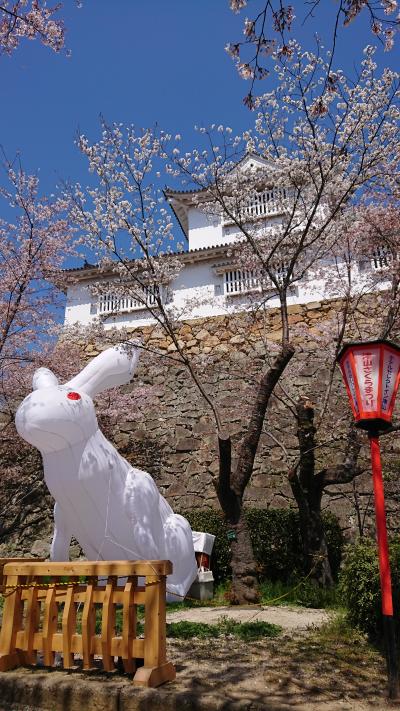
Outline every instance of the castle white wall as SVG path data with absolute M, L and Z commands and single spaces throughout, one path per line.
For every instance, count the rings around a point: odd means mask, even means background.
M 252 304 L 262 299 L 268 307 L 279 307 L 278 297 L 273 291 L 269 292 L 224 296 L 224 286 L 223 263 L 229 269 L 229 257 L 219 258 L 199 259 L 199 255 L 193 255 L 193 262 L 186 262 L 176 280 L 170 285 L 165 303 L 177 319 L 204 318 L 233 313 L 251 308 Z M 212 217 L 193 207 L 188 210 L 189 232 L 189 254 L 195 250 L 233 243 L 241 239 L 241 235 L 235 225 L 223 225 L 220 216 Z M 315 302 L 340 296 L 340 291 L 332 287 L 331 272 L 335 265 L 326 264 L 324 269 L 314 269 L 290 290 L 288 297 L 288 304 Z M 77 323 L 87 326 L 99 317 L 98 308 L 98 298 L 92 295 L 90 289 L 90 280 L 72 285 L 68 290 L 65 323 L 69 325 Z M 106 328 L 129 326 L 141 327 L 156 322 L 145 308 L 106 317 L 104 323 Z M 354 283 L 364 284 L 368 289 L 369 264 L 365 271 L 356 269 L 353 274 Z M 270 224 L 280 222 L 281 216 L 276 216 L 267 219 Z M 265 220 L 259 220 L 260 227 L 265 224 Z M 378 288 L 386 288 L 382 282 Z
M 90 292 L 89 283 L 85 284 L 80 282 L 69 286 L 67 293 L 67 298 L 65 312 L 65 324 L 70 325 L 77 323 L 88 326 L 93 319 L 93 313 L 90 312 L 93 310 L 92 303 L 94 300 Z
M 189 251 L 200 249 L 206 247 L 218 246 L 224 243 L 222 226 L 220 217 L 216 216 L 211 216 L 200 210 L 195 208 L 188 209 L 188 225 Z
M 267 305 L 271 307 L 279 307 L 279 299 L 273 291 L 269 292 L 224 296 L 224 275 L 215 271 L 219 261 L 214 259 L 185 265 L 177 278 L 170 286 L 170 299 L 167 305 L 178 319 L 203 318 L 233 313 L 251 308 L 253 303 L 268 296 Z M 98 317 L 98 297 L 91 295 L 90 282 L 72 285 L 68 291 L 65 318 L 65 323 L 69 325 L 77 323 L 87 326 Z M 318 301 L 328 297 L 324 277 L 310 277 L 289 291 L 288 304 Z M 104 322 L 105 327 L 142 326 L 156 322 L 144 308 L 132 312 L 113 315 L 106 318 Z

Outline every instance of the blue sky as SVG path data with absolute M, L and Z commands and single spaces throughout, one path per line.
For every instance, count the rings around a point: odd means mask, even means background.
M 224 50 L 226 42 L 240 39 L 243 17 L 230 12 L 227 0 L 115 0 L 85 0 L 82 10 L 76 9 L 74 0 L 65 0 L 63 14 L 68 31 L 66 44 L 73 51 L 70 59 L 63 54 L 57 55 L 37 42 L 26 42 L 10 57 L 0 57 L 1 84 L 0 95 L 0 142 L 10 157 L 19 149 L 26 170 L 39 173 L 44 192 L 53 190 L 58 177 L 86 182 L 86 165 L 73 144 L 78 129 L 96 139 L 99 129 L 98 117 L 101 112 L 108 121 L 120 121 L 145 126 L 158 122 L 163 129 L 184 135 L 187 144 L 195 144 L 194 124 L 222 123 L 240 131 L 252 124 L 253 116 L 241 103 L 248 86 L 237 75 L 232 62 Z M 354 60 L 363 46 L 372 40 L 364 19 L 360 19 L 342 33 L 337 56 L 340 64 L 351 71 Z M 316 28 L 323 36 L 335 7 L 335 0 L 323 0 L 317 19 L 302 28 L 300 16 L 298 21 L 300 38 L 310 45 Z M 389 54 L 380 53 L 380 62 L 394 66 L 398 49 Z M 248 14 L 258 5 L 257 0 L 250 0 Z

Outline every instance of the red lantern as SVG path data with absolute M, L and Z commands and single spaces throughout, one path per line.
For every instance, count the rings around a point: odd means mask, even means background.
M 390 569 L 382 471 L 379 440 L 379 433 L 390 427 L 400 376 L 400 347 L 393 343 L 383 340 L 361 343 L 347 343 L 339 354 L 338 359 L 357 427 L 367 429 L 370 441 L 379 561 L 383 623 L 386 649 L 390 698 L 398 698 L 398 671 Z
M 393 343 L 381 340 L 364 343 L 350 343 L 345 345 L 338 357 L 339 364 L 341 369 L 355 420 L 358 427 L 377 433 L 390 427 L 395 401 L 400 379 L 400 347 Z

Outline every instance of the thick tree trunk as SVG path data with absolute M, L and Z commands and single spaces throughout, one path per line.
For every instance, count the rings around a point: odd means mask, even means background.
M 215 482 L 217 494 L 228 526 L 228 538 L 230 542 L 231 555 L 232 583 L 230 600 L 232 604 L 238 604 L 255 603 L 259 601 L 258 580 L 255 560 L 249 531 L 246 522 L 243 509 L 242 495 L 236 493 L 231 485 L 231 441 L 229 436 L 219 438 L 220 468 L 219 479 Z
M 328 556 L 328 552 L 321 512 L 321 504 L 323 492 L 326 486 L 350 482 L 364 471 L 356 466 L 361 445 L 359 434 L 350 426 L 347 437 L 346 452 L 342 463 L 315 473 L 315 443 L 316 430 L 314 424 L 314 410 L 311 402 L 306 398 L 300 398 L 297 404 L 296 409 L 298 427 L 297 432 L 300 453 L 298 465 L 289 473 L 289 482 L 299 510 L 300 530 L 306 569 L 311 578 L 323 586 L 333 585 L 333 578 Z
M 215 482 L 217 495 L 228 525 L 231 550 L 232 584 L 231 595 L 232 603 L 237 604 L 256 603 L 259 599 L 257 569 L 248 528 L 245 519 L 243 509 L 243 497 L 254 467 L 254 461 L 260 438 L 268 404 L 275 386 L 294 353 L 293 346 L 284 346 L 270 368 L 263 374 L 258 387 L 247 431 L 238 448 L 238 464 L 232 473 L 231 441 L 229 436 L 219 431 L 219 475 Z
M 300 532 L 306 573 L 321 586 L 326 587 L 333 585 L 333 578 L 328 555 L 328 549 L 326 541 L 321 513 L 321 495 L 315 496 L 316 491 L 312 497 L 307 496 L 307 493 L 301 489 L 297 476 L 295 480 L 290 480 L 292 491 L 298 506 L 299 514 Z
M 328 586 L 333 584 L 333 579 L 328 557 L 328 553 L 321 513 L 321 504 L 323 488 L 320 481 L 315 475 L 315 443 L 314 410 L 311 402 L 306 398 L 300 398 L 296 406 L 298 427 L 297 434 L 299 442 L 300 456 L 298 470 L 291 473 L 289 480 L 299 511 L 300 531 L 306 570 L 310 577 L 321 585 Z
M 249 531 L 242 507 L 237 523 L 231 524 L 228 533 L 230 538 L 232 575 L 231 604 L 256 603 L 259 601 L 259 592 L 257 570 Z

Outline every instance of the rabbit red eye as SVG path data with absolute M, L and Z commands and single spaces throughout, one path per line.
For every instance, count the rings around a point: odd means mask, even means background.
M 68 398 L 72 400 L 80 400 L 81 398 L 81 396 L 76 392 L 69 392 L 67 395 Z

